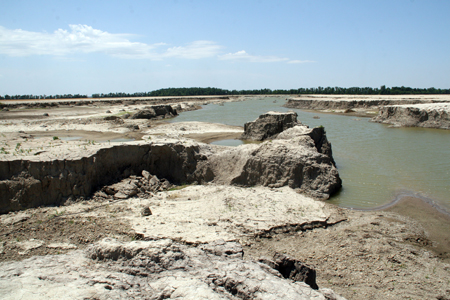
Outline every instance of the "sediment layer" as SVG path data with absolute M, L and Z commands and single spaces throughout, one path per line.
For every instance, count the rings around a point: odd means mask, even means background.
M 141 143 L 137 144 L 119 145 L 99 149 L 95 154 L 77 159 L 37 161 L 23 160 L 0 161 L 0 213 L 44 205 L 51 205 L 58 204 L 70 197 L 87 197 L 100 187 L 131 174 L 139 174 L 145 169 L 161 178 L 166 178 L 176 183 L 192 182 L 197 179 L 195 173 L 200 149 L 198 145 L 191 145 L 187 146 L 180 143 L 168 143 L 164 144 L 152 143 Z

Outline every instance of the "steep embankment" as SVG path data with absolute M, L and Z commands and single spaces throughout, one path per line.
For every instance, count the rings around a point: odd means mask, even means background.
M 380 123 L 391 124 L 398 126 L 409 126 L 433 128 L 450 129 L 450 103 L 439 103 L 435 104 L 400 105 L 381 107 L 378 116 L 372 119 L 372 121 Z
M 287 103 L 283 106 L 290 108 L 318 110 L 354 109 L 356 108 L 373 109 L 377 109 L 380 107 L 388 105 L 410 104 L 427 103 L 434 103 L 439 100 L 406 99 L 365 99 L 357 100 L 359 99 L 351 100 L 347 99 L 343 100 L 337 99 L 332 99 L 308 98 L 304 99 L 300 98 L 296 98 L 292 99 L 289 99 Z
M 97 188 L 132 174 L 140 174 L 143 170 L 147 170 L 161 178 L 166 178 L 176 183 L 192 182 L 198 179 L 195 173 L 197 162 L 201 160 L 200 147 L 194 144 L 186 145 L 175 142 L 165 143 L 139 143 L 101 148 L 91 156 L 68 159 L 48 160 L 40 161 L 23 159 L 0 161 L 0 213 L 24 209 L 44 205 L 58 204 L 70 197 L 89 197 Z
M 273 187 L 288 186 L 292 188 L 299 188 L 305 193 L 318 198 L 327 198 L 341 187 L 341 180 L 331 155 L 330 146 L 322 129 L 311 129 L 304 126 L 297 126 L 284 131 L 289 134 L 287 138 L 280 134 L 280 138 L 258 144 L 243 145 L 235 148 L 227 148 L 199 143 L 184 139 L 172 140 L 160 138 L 114 146 L 98 144 L 83 154 L 76 155 L 76 148 L 69 143 L 58 143 L 60 159 L 52 159 L 51 156 L 30 155 L 18 160 L 15 152 L 5 155 L 5 159 L 0 162 L 0 214 L 43 205 L 59 204 L 70 198 L 88 197 L 105 185 L 135 174 L 140 174 L 144 170 L 177 184 L 184 183 L 200 183 L 213 181 L 218 183 L 245 186 L 259 185 Z

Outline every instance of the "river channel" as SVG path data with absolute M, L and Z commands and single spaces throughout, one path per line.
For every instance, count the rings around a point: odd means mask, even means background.
M 205 105 L 202 109 L 183 113 L 173 120 L 175 122 L 200 121 L 242 126 L 247 122 L 255 120 L 258 116 L 268 111 L 297 111 L 299 121 L 311 127 L 324 126 L 329 140 L 332 145 L 333 155 L 343 182 L 343 189 L 328 201 L 342 207 L 361 209 L 369 209 L 388 204 L 400 195 L 407 194 L 418 197 L 431 199 L 446 210 L 450 212 L 450 130 L 415 128 L 392 128 L 386 125 L 369 122 L 369 118 L 363 118 L 290 109 L 282 107 L 285 102 L 284 98 L 276 97 L 257 97 L 241 102 L 227 102 L 222 105 Z M 232 141 L 231 147 L 239 144 Z

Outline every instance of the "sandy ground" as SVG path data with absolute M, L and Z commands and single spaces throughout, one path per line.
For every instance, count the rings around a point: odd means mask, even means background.
M 212 142 L 218 140 L 239 138 L 243 131 L 243 127 L 218 124 L 194 122 L 172 123 L 167 119 L 160 120 L 128 119 L 120 118 L 127 113 L 133 113 L 149 105 L 118 105 L 103 107 L 80 106 L 49 109 L 16 109 L 8 111 L 0 111 L 0 159 L 6 160 L 25 159 L 33 160 L 74 158 L 92 154 L 100 148 L 107 147 L 123 143 L 145 141 L 157 138 L 168 138 L 172 139 L 191 138 L 201 142 Z M 119 119 L 105 121 L 105 117 L 115 116 Z
M 153 231 L 162 235 L 167 233 L 191 243 L 200 238 L 199 233 L 206 236 L 240 240 L 245 246 L 247 259 L 273 255 L 274 251 L 283 252 L 317 267 L 319 286 L 330 288 L 349 299 L 450 299 L 449 218 L 419 199 L 405 198 L 387 211 L 362 212 L 339 209 L 323 202 L 303 202 L 295 207 L 273 207 L 272 194 L 290 200 L 290 191 L 252 188 L 238 191 L 219 186 L 199 187 L 194 186 L 128 200 L 109 201 L 94 197 L 85 201 L 66 206 L 37 208 L 0 216 L 0 261 L 19 260 L 36 255 L 57 254 L 81 248 L 108 235 L 125 241 L 139 238 Z M 21 109 L 0 113 L 0 159 L 42 159 L 46 157 L 65 156 L 71 151 L 83 156 L 114 143 L 134 143 L 154 137 L 172 139 L 194 138 L 205 142 L 236 137 L 242 133 L 242 128 L 197 122 L 171 123 L 164 121 L 132 120 L 106 121 L 102 117 L 132 112 L 140 106 L 116 106 L 109 107 L 72 107 L 46 111 L 39 109 Z M 256 233 L 266 225 L 275 226 L 281 219 L 286 225 L 305 220 L 305 212 L 319 212 L 314 218 L 326 219 L 330 211 L 342 219 L 334 225 L 304 227 L 285 226 L 283 230 L 269 231 L 264 236 Z M 202 214 L 200 208 L 204 208 L 209 199 L 215 199 L 216 204 L 208 207 L 218 209 L 216 214 Z M 255 213 L 260 213 L 265 219 L 255 216 L 256 223 L 239 212 L 251 210 Z M 156 216 L 143 218 L 139 212 L 147 204 Z M 178 227 L 167 231 L 173 218 L 172 210 L 179 220 Z

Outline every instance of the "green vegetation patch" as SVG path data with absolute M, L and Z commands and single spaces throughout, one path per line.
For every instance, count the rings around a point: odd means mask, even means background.
M 194 184 L 183 184 L 183 185 L 172 187 L 174 188 L 169 189 L 169 191 L 175 191 L 180 190 L 193 185 Z

